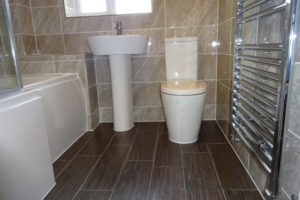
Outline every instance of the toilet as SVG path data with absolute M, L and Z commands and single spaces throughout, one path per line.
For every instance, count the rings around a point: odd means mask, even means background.
M 161 93 L 164 112 L 168 130 L 169 140 L 175 143 L 186 144 L 197 142 L 201 124 L 202 116 L 205 102 L 207 86 L 205 82 L 197 80 L 198 76 L 198 37 L 186 37 L 184 38 L 171 38 L 165 39 L 165 52 L 166 82 L 161 83 Z

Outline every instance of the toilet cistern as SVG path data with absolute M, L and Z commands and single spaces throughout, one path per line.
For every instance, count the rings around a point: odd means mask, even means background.
M 176 143 L 185 144 L 197 142 L 205 103 L 207 86 L 205 82 L 198 80 L 198 38 L 194 37 L 187 37 L 185 38 L 169 38 L 165 39 L 165 53 L 166 81 L 161 84 L 161 93 L 164 112 L 168 129 L 169 140 Z

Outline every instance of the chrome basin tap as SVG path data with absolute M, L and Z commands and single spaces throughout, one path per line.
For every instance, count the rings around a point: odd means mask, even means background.
M 116 22 L 115 20 L 115 25 L 114 26 L 117 30 L 117 35 L 122 35 L 122 22 L 118 20 Z

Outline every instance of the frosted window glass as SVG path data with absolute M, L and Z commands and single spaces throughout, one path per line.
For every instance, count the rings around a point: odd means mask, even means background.
M 107 12 L 107 9 L 106 0 L 79 0 L 78 7 L 79 12 L 82 13 L 96 13 Z
M 152 7 L 151 0 L 114 0 L 114 14 L 123 14 L 142 13 L 149 13 L 152 11 Z
M 126 14 L 150 13 L 152 12 L 152 0 L 64 0 L 65 9 L 66 17 L 89 16 L 105 15 Z

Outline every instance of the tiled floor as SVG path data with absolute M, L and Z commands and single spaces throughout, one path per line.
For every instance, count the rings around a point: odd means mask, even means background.
M 169 141 L 166 127 L 164 123 L 137 123 L 134 129 L 128 132 L 120 133 L 113 133 L 112 124 L 102 124 L 93 132 L 88 132 L 75 143 L 54 165 L 57 184 L 45 199 L 66 200 L 72 199 L 81 200 L 148 200 L 191 200 L 195 199 L 206 200 L 258 200 L 262 199 L 220 130 L 214 121 L 205 121 L 202 126 L 198 143 L 187 145 L 179 145 Z

